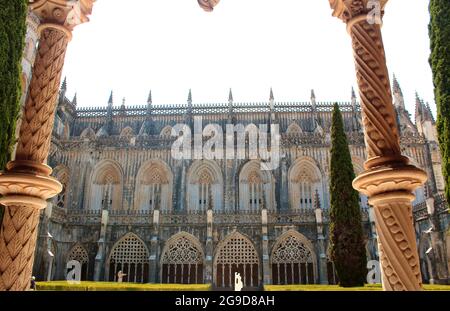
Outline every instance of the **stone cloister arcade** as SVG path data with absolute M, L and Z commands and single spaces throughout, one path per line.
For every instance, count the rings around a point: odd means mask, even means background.
M 412 219 L 413 191 L 427 180 L 425 172 L 409 164 L 409 160 L 401 154 L 398 129 L 393 103 L 381 32 L 381 24 L 370 19 L 371 11 L 367 0 L 329 0 L 334 16 L 345 22 L 352 41 L 362 112 L 362 119 L 368 158 L 364 166 L 365 170 L 354 182 L 354 187 L 369 197 L 369 202 L 374 208 L 383 276 L 383 286 L 385 290 L 421 290 L 422 281 Z M 52 170 L 47 164 L 57 100 L 66 50 L 75 26 L 87 22 L 94 4 L 94 0 L 62 1 L 37 0 L 29 2 L 29 7 L 40 20 L 38 31 L 40 36 L 37 54 L 23 110 L 15 156 L 0 177 L 0 201 L 6 208 L 0 235 L 0 290 L 24 290 L 28 288 L 33 265 L 40 211 L 48 205 L 46 200 L 55 196 L 64 188 L 51 174 Z M 214 258 L 216 278 L 226 280 L 227 271 L 238 269 L 243 272 L 246 284 L 256 282 L 255 270 L 264 265 L 264 276 L 259 272 L 259 278 L 267 279 L 269 260 L 263 256 L 262 263 L 252 250 L 250 242 L 237 233 L 226 241 L 222 252 L 234 252 L 242 257 L 239 248 L 244 248 L 248 256 L 243 267 L 237 267 L 220 256 Z M 95 185 L 89 192 L 96 207 L 112 200 L 113 206 L 121 194 L 116 188 L 124 183 L 119 170 L 111 164 L 105 173 L 94 175 Z M 145 276 L 145 259 L 131 263 L 118 249 L 109 260 L 110 268 L 118 266 L 129 271 L 134 277 Z M 250 173 L 246 180 L 250 189 L 249 208 L 261 206 L 261 184 L 270 183 L 270 177 Z M 317 182 L 314 172 L 306 170 L 293 173 L 294 180 L 303 185 L 299 196 L 301 204 L 310 204 L 311 194 L 310 184 Z M 205 194 L 217 181 L 213 169 L 205 169 L 196 185 L 202 204 L 209 204 Z M 276 264 L 281 266 L 277 278 L 283 278 L 282 269 L 298 269 L 298 273 L 310 277 L 309 258 L 304 262 L 289 261 L 288 257 L 281 257 Z M 156 173 L 150 184 L 155 200 L 159 200 L 159 195 L 166 180 Z M 148 255 L 138 239 L 131 237 L 127 242 L 133 244 L 140 259 Z M 294 235 L 279 248 L 299 248 L 301 239 Z M 166 265 L 166 273 L 177 276 L 179 264 L 185 270 L 185 262 Z M 197 0 L 205 10 L 212 11 L 218 0 Z M 268 241 L 262 238 L 261 247 L 267 256 L 268 250 Z M 261 212 L 262 223 L 267 222 L 267 211 L 263 206 Z M 150 256 L 149 269 L 154 271 L 155 259 Z M 108 196 L 101 198 L 99 189 L 107 189 Z M 384 10 L 387 0 L 380 0 L 380 11 Z M 304 244 L 301 249 L 305 257 L 309 250 Z M 267 228 L 262 227 L 262 236 L 267 236 Z M 100 243 L 100 251 L 106 250 Z

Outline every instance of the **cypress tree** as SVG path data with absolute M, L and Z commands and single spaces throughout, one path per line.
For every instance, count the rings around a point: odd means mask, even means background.
M 15 143 L 16 120 L 17 122 L 20 107 L 21 89 L 21 62 L 24 45 L 24 41 L 26 30 L 27 0 L 0 0 L 0 170 L 4 169 L 6 164 L 10 159 L 12 150 Z M 0 221 L 2 218 L 2 214 L 3 210 L 0 207 Z
M 330 193 L 331 197 L 330 218 L 330 242 L 331 258 L 334 263 L 340 286 L 345 287 L 363 286 L 365 282 L 367 273 L 367 261 L 365 247 L 365 241 L 363 233 L 361 212 L 359 204 L 359 195 L 357 191 L 353 189 L 352 182 L 355 177 L 351 156 L 345 131 L 342 116 L 337 102 L 333 109 L 331 139 L 332 145 L 331 152 L 330 175 Z
M 437 129 L 442 159 L 442 167 L 443 175 L 446 185 L 445 191 L 447 202 L 450 202 L 450 0 L 430 0 L 429 10 L 431 17 L 429 27 L 429 32 L 431 47 L 430 63 L 433 74 L 433 79 L 435 90 L 435 100 L 437 107 Z

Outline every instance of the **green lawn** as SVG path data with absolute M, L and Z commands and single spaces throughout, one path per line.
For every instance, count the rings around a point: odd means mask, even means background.
M 366 285 L 362 287 L 344 288 L 337 285 L 268 285 L 264 286 L 264 291 L 382 291 L 381 284 L 376 284 L 372 285 Z M 423 288 L 427 291 L 450 291 L 450 285 L 431 285 L 425 284 Z
M 36 289 L 42 291 L 208 291 L 212 288 L 210 284 L 147 284 L 133 283 L 101 282 L 84 281 L 79 284 L 71 284 L 66 281 L 53 281 L 49 282 L 36 282 Z
M 50 282 L 37 282 L 36 285 L 38 291 L 211 291 L 211 284 L 148 284 L 128 283 L 106 282 L 100 282 L 84 281 L 79 284 L 71 284 L 66 281 L 54 281 Z M 383 289 L 379 283 L 374 285 L 365 285 L 364 287 L 344 288 L 340 287 L 337 285 L 268 285 L 264 286 L 264 291 L 380 291 Z M 425 290 L 430 291 L 450 291 L 450 285 L 424 285 Z

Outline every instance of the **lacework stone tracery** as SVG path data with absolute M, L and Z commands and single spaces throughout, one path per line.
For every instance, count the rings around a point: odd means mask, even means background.
M 88 253 L 85 248 L 81 245 L 77 243 L 71 250 L 67 258 L 67 262 L 74 260 L 78 261 L 81 265 L 81 280 L 87 280 L 88 278 L 88 274 L 89 258 Z
M 215 276 L 216 278 L 216 283 L 218 287 L 231 287 L 234 281 L 234 276 L 235 272 L 240 273 L 244 286 L 249 287 L 253 287 L 257 285 L 259 280 L 259 257 L 252 243 L 245 237 L 238 233 L 236 233 L 226 241 L 220 248 L 216 256 L 215 266 L 216 272 Z
M 148 276 L 149 253 L 145 245 L 138 237 L 133 234 L 128 234 L 118 242 L 111 252 L 110 257 L 110 280 L 116 281 L 118 271 L 128 274 L 124 279 L 124 281 L 133 282 L 141 282 L 146 280 Z
M 272 254 L 272 271 L 274 284 L 307 284 L 314 283 L 314 259 L 311 250 L 298 238 L 292 235 L 290 235 L 276 246 Z
M 180 283 L 185 284 L 201 282 L 203 275 L 203 255 L 201 250 L 186 236 L 181 236 L 169 244 L 161 259 L 162 266 L 161 277 L 163 283 Z
M 73 247 L 68 256 L 68 261 L 73 260 L 75 260 L 81 263 L 82 264 L 88 263 L 89 261 L 88 253 L 84 247 L 78 244 L 77 245 Z

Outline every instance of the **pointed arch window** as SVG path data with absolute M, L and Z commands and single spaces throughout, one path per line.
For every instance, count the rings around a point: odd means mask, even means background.
M 211 195 L 211 190 L 212 178 L 208 171 L 207 170 L 203 170 L 200 174 L 199 179 L 199 210 L 207 210 L 209 206 L 209 202 Z
M 80 244 L 76 244 L 71 250 L 67 258 L 67 262 L 74 260 L 78 261 L 81 265 L 81 280 L 83 281 L 88 279 L 88 272 L 89 258 L 88 253 L 85 248 L 81 245 Z
M 313 253 L 310 248 L 299 237 L 294 234 L 289 233 L 286 237 L 282 238 L 276 243 L 272 252 L 272 274 L 273 284 L 278 284 L 282 285 L 287 284 L 315 284 L 314 261 Z
M 252 210 L 259 210 L 259 209 L 262 205 L 263 196 L 262 195 L 262 181 L 259 173 L 255 171 L 254 171 L 249 174 L 248 180 L 249 188 L 249 209 Z
M 117 281 L 117 275 L 119 271 L 127 275 L 123 279 L 124 282 L 144 283 L 148 283 L 149 267 L 149 253 L 147 248 L 143 241 L 134 234 L 130 233 L 126 235 L 115 244 L 110 254 L 109 261 L 109 281 Z
M 193 239 L 188 236 L 183 234 L 178 237 L 174 237 L 168 241 L 162 256 L 161 259 L 161 282 L 164 283 L 192 284 L 199 283 L 197 284 L 203 283 L 203 253 L 198 243 L 193 241 Z

